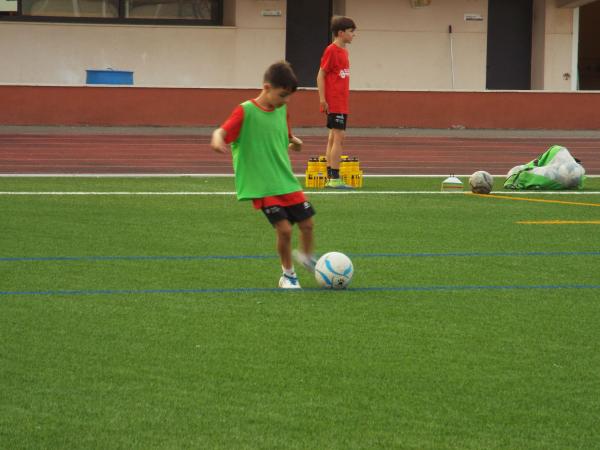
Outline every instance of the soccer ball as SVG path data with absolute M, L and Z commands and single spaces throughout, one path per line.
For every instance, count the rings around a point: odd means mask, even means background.
M 469 180 L 469 184 L 473 193 L 482 194 L 488 194 L 491 192 L 493 184 L 493 177 L 488 172 L 484 171 L 476 171 L 470 176 Z
M 315 266 L 315 277 L 318 284 L 323 288 L 338 289 L 343 289 L 348 286 L 353 276 L 354 270 L 352 262 L 345 254 L 338 252 L 329 252 L 320 257 Z

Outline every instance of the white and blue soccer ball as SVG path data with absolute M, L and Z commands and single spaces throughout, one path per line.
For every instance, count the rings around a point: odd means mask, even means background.
M 315 277 L 318 284 L 323 288 L 336 289 L 345 289 L 351 282 L 354 272 L 353 264 L 349 257 L 342 253 L 338 252 L 330 252 L 321 256 L 317 262 L 315 268 Z

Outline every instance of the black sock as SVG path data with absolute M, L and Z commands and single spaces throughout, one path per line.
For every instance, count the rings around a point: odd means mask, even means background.
M 339 169 L 333 169 L 332 167 L 331 171 L 331 175 L 330 178 L 337 179 L 339 179 Z
M 330 178 L 331 178 L 331 170 L 332 170 L 330 166 L 327 166 L 327 177 Z

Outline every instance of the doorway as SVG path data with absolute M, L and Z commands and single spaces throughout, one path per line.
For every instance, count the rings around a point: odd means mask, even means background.
M 488 11 L 487 54 L 486 77 L 486 88 L 496 90 L 529 90 L 531 86 L 531 51 L 532 29 L 532 14 L 533 0 L 489 0 Z
M 578 68 L 579 90 L 600 90 L 600 29 L 597 24 L 600 24 L 600 2 L 598 1 L 580 7 L 579 18 L 579 39 Z
M 291 63 L 299 81 L 299 85 L 303 87 L 315 87 L 317 73 L 319 69 L 321 54 L 330 42 L 330 23 L 332 12 L 332 0 L 296 0 L 287 2 L 286 33 L 286 60 Z

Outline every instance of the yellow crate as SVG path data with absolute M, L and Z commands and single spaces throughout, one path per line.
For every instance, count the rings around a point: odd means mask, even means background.
M 305 187 L 308 188 L 320 189 L 325 187 L 327 180 L 327 161 L 326 157 L 322 155 L 318 157 L 311 157 L 308 162 L 305 177 Z M 348 185 L 355 188 L 359 188 L 363 186 L 363 173 L 360 169 L 360 164 L 358 158 L 343 155 L 340 160 L 340 178 Z

